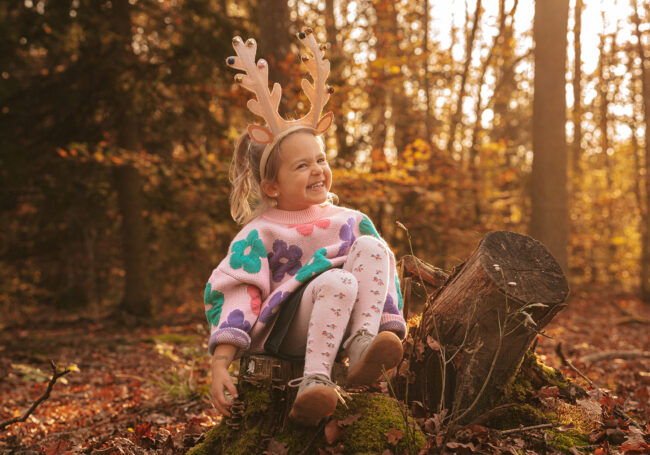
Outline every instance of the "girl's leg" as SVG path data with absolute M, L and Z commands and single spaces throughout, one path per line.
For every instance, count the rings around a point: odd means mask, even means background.
M 349 272 L 339 269 L 333 269 L 325 272 L 309 284 L 305 290 L 299 309 L 281 347 L 282 352 L 291 352 L 290 345 L 294 345 L 294 349 L 305 353 L 304 377 L 291 381 L 290 385 L 301 385 L 289 416 L 295 421 L 307 425 L 317 425 L 320 420 L 334 411 L 338 400 L 337 386 L 330 381 L 330 373 L 345 331 L 357 293 L 357 281 Z
M 401 341 L 394 333 L 386 331 L 378 334 L 379 326 L 391 276 L 389 253 L 386 246 L 374 237 L 362 236 L 355 241 L 342 268 L 349 271 L 358 281 L 358 293 L 351 315 L 347 332 L 349 336 L 343 346 L 349 356 L 348 385 L 352 386 L 372 384 L 381 374 L 383 367 L 387 370 L 397 365 L 401 359 L 403 353 Z
M 305 364 L 304 375 L 321 374 L 329 377 L 333 363 L 344 335 L 345 329 L 348 323 L 357 292 L 357 280 L 348 272 L 341 269 L 332 269 L 323 273 L 312 281 L 306 288 L 296 315 L 281 347 L 281 351 L 294 354 L 305 353 Z
M 361 236 L 352 245 L 346 261 L 343 266 L 343 270 L 349 271 L 356 279 L 358 283 L 358 289 L 357 298 L 354 304 L 347 333 L 353 335 L 364 328 L 373 335 L 377 334 L 384 305 L 388 293 L 389 281 L 391 275 L 389 254 L 385 245 L 374 237 L 366 236 Z

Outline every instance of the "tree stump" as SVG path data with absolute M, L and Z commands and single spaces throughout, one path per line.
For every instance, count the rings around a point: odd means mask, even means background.
M 505 231 L 495 231 L 487 234 L 469 258 L 455 270 L 447 280 L 429 299 L 417 328 L 411 331 L 405 362 L 402 366 L 401 399 L 418 400 L 429 410 L 447 410 L 448 419 L 462 423 L 470 421 L 499 403 L 506 395 L 507 384 L 513 377 L 536 336 L 565 305 L 569 287 L 560 266 L 541 243 L 527 236 Z
M 369 453 L 381 453 L 388 449 L 397 449 L 399 454 L 411 448 L 412 453 L 416 453 L 425 445 L 424 433 L 408 414 L 406 407 L 396 399 L 377 393 L 350 393 L 345 397 L 346 405 L 339 403 L 333 416 L 316 428 L 303 427 L 290 421 L 288 417 L 297 389 L 286 386 L 288 381 L 303 374 L 303 363 L 299 361 L 289 361 L 261 355 L 252 355 L 241 358 L 238 382 L 239 399 L 231 407 L 231 416 L 223 419 L 220 424 L 208 431 L 202 442 L 189 451 L 187 455 L 221 454 L 225 455 L 256 454 L 313 454 L 328 447 L 337 447 L 334 453 L 348 454 Z M 344 386 L 348 368 L 338 361 L 333 367 L 332 380 Z M 398 431 L 403 435 L 394 444 L 386 433 Z M 326 423 L 330 427 L 325 430 Z

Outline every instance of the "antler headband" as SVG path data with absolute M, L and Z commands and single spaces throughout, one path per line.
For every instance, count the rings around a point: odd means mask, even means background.
M 268 64 L 263 58 L 255 62 L 257 43 L 252 37 L 244 43 L 240 36 L 233 37 L 232 43 L 237 56 L 228 57 L 226 61 L 230 67 L 244 71 L 235 75 L 235 81 L 255 94 L 257 98 L 248 100 L 247 106 L 253 113 L 265 119 L 267 127 L 253 124 L 248 126 L 248 133 L 255 142 L 266 145 L 260 161 L 260 178 L 265 179 L 265 170 L 269 155 L 274 146 L 284 137 L 295 131 L 306 127 L 314 130 L 317 135 L 324 133 L 332 123 L 334 113 L 330 112 L 321 117 L 323 109 L 334 89 L 325 84 L 330 71 L 330 62 L 324 58 L 324 51 L 328 45 L 317 43 L 312 30 L 308 28 L 296 35 L 309 49 L 313 56 L 303 55 L 301 59 L 312 76 L 313 84 L 303 78 L 300 85 L 311 103 L 311 108 L 305 116 L 296 120 L 285 120 L 278 112 L 282 89 L 280 84 L 276 82 L 270 92 L 268 85 Z

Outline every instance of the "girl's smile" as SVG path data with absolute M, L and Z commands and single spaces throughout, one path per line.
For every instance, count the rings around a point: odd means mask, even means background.
M 311 206 L 325 202 L 332 184 L 332 175 L 324 152 L 320 144 L 314 135 L 306 132 L 299 132 L 289 136 L 281 142 L 280 153 L 281 163 L 278 170 L 277 181 L 273 182 L 264 181 L 262 185 L 264 192 L 270 197 L 276 200 L 278 209 L 295 211 L 305 209 Z

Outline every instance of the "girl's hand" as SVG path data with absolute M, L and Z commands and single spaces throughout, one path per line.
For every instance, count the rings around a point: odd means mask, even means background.
M 218 345 L 215 349 L 212 359 L 212 376 L 211 393 L 213 405 L 220 415 L 230 416 L 228 409 L 233 402 L 227 398 L 225 392 L 229 393 L 235 400 L 238 396 L 237 390 L 228 371 L 228 367 L 232 360 L 237 349 L 234 345 Z

